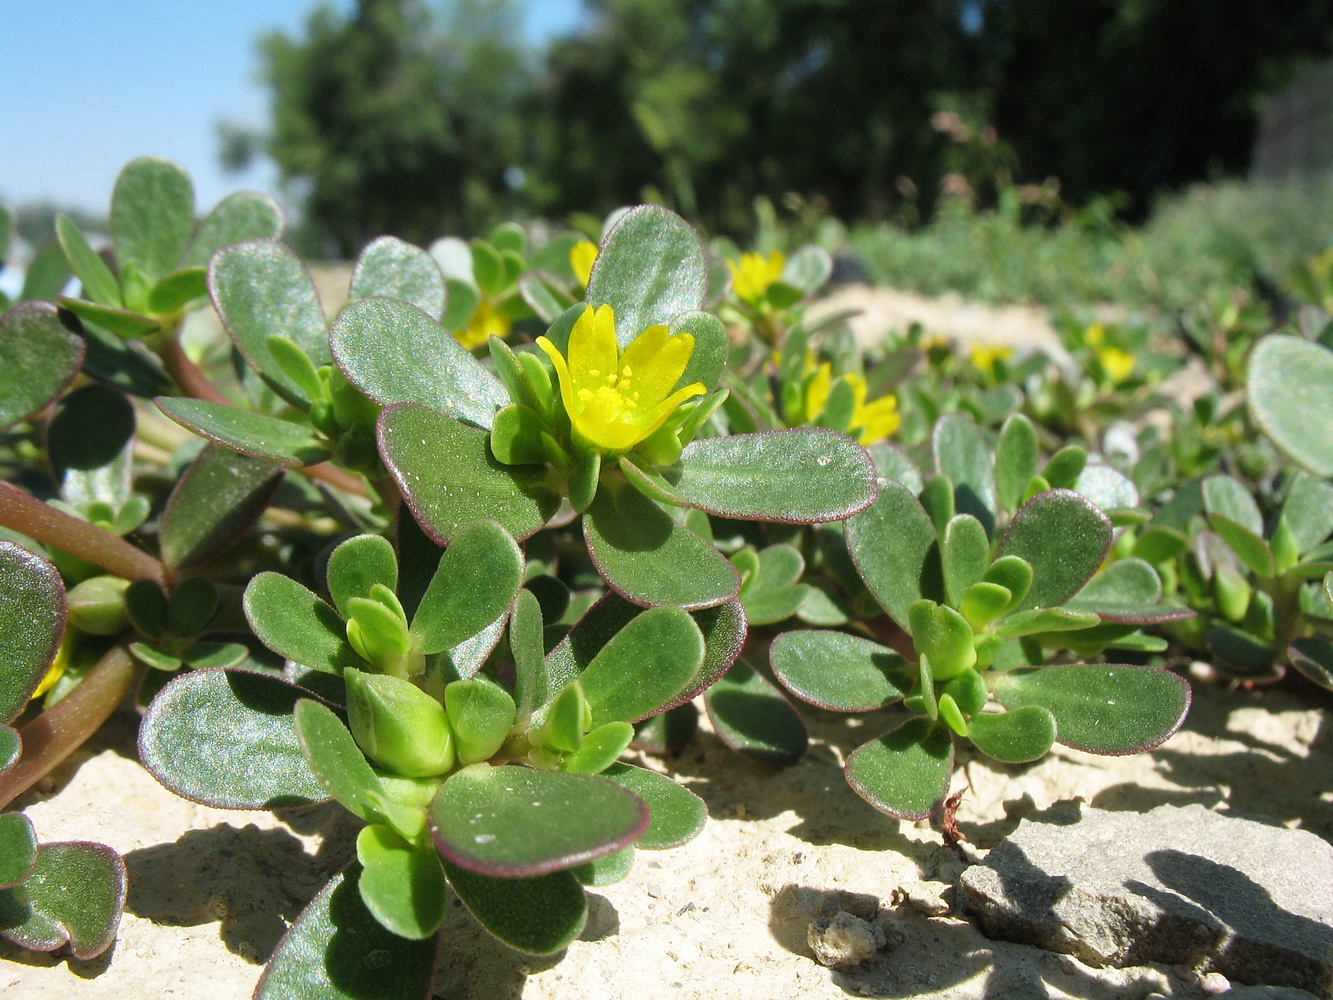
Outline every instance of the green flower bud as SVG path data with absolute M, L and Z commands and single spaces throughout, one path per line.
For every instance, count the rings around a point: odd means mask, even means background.
M 470 679 L 452 682 L 445 688 L 445 707 L 455 739 L 455 745 L 460 763 L 471 764 L 487 760 L 497 753 L 505 741 L 515 721 L 516 706 L 510 694 L 494 681 L 482 675 Z
M 1299 563 L 1300 555 L 1296 538 L 1284 515 L 1279 517 L 1275 530 L 1270 542 L 1275 565 L 1275 575 L 1282 576 Z
M 370 758 L 386 770 L 405 777 L 429 777 L 445 773 L 453 767 L 455 758 L 452 734 L 446 713 L 437 701 L 408 681 L 384 674 L 373 674 L 350 668 L 344 671 L 350 728 L 357 742 Z
M 371 587 L 370 598 L 352 597 L 348 602 L 347 638 L 357 653 L 384 673 L 404 678 L 416 675 L 424 668 L 424 659 L 417 650 L 401 605 L 391 591 L 380 583 Z
M 70 622 L 82 631 L 94 635 L 107 636 L 116 635 L 128 626 L 128 619 L 125 608 L 124 593 L 130 581 L 115 576 L 103 575 L 83 581 L 68 592 L 68 612 Z

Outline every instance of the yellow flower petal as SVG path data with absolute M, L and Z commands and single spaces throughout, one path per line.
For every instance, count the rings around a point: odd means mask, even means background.
M 570 264 L 579 283 L 586 288 L 589 282 L 592 269 L 598 254 L 598 249 L 597 245 L 587 240 L 581 240 L 571 248 L 569 256 Z
M 831 363 L 825 361 L 818 368 L 807 384 L 805 396 L 805 410 L 803 422 L 810 422 L 817 418 L 822 411 L 830 394 L 832 384 Z

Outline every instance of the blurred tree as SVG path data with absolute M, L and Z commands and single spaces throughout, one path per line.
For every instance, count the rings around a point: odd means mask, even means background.
M 323 238 L 325 252 L 351 256 L 369 239 L 388 233 L 422 244 L 446 233 L 476 231 L 511 211 L 516 175 L 511 169 L 524 158 L 526 103 L 532 87 L 529 60 L 520 42 L 518 11 L 511 0 L 456 0 L 437 10 L 418 0 L 360 0 L 346 17 L 328 5 L 313 11 L 301 39 L 273 33 L 260 42 L 264 78 L 272 91 L 272 122 L 262 148 L 278 165 L 282 178 L 301 194 L 307 223 Z M 232 162 L 245 162 L 246 136 L 223 132 Z

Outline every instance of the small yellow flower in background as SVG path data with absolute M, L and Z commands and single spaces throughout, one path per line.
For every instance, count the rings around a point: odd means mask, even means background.
M 1093 323 L 1086 328 L 1084 332 L 1083 338 L 1086 345 L 1094 348 L 1099 346 L 1104 342 L 1105 336 L 1104 326 L 1100 323 Z
M 1096 350 L 1096 358 L 1103 371 L 1114 386 L 1123 382 L 1131 376 L 1135 367 L 1135 358 L 1132 353 L 1115 347 L 1104 347 Z
M 823 410 L 832 388 L 832 364 L 826 361 L 815 368 L 813 354 L 807 354 L 806 369 L 807 376 L 813 369 L 814 374 L 806 383 L 803 411 L 801 415 L 801 422 L 808 424 L 815 420 Z
M 781 279 L 785 263 L 785 256 L 780 252 L 775 251 L 766 258 L 757 253 L 743 253 L 739 265 L 729 259 L 726 264 L 732 276 L 733 290 L 738 298 L 753 306 L 758 304 L 772 285 Z
M 623 454 L 654 434 L 686 399 L 705 394 L 705 385 L 697 382 L 672 392 L 684 372 L 694 348 L 694 338 L 685 332 L 672 336 L 663 324 L 647 328 L 620 353 L 616 338 L 614 314 L 610 305 L 586 308 L 570 332 L 567 359 L 547 337 L 538 337 L 537 344 L 554 363 L 562 398 L 576 437 L 604 454 Z
M 1012 347 L 1005 345 L 982 343 L 977 343 L 972 345 L 970 352 L 970 359 L 974 367 L 988 375 L 993 375 L 996 362 L 1005 361 L 1012 357 L 1014 352 Z
M 55 657 L 43 678 L 39 683 L 30 700 L 35 700 L 46 694 L 58 681 L 64 674 L 70 663 L 73 644 L 72 632 L 67 629 Z
M 891 393 L 866 404 L 867 386 L 863 377 L 852 372 L 843 376 L 852 386 L 857 404 L 851 422 L 851 430 L 860 432 L 856 435 L 859 444 L 868 445 L 883 440 L 897 430 L 901 423 L 901 416 L 897 411 L 897 399 Z
M 586 288 L 590 279 L 592 269 L 598 254 L 598 246 L 587 239 L 578 241 L 570 250 L 569 260 L 574 273 L 581 286 Z
M 489 301 L 482 299 L 466 327 L 454 335 L 465 348 L 471 350 L 487 343 L 492 335 L 505 339 L 512 329 L 512 319 L 494 308 Z

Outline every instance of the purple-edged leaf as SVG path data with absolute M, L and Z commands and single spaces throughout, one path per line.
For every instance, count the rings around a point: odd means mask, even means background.
M 34 870 L 20 885 L 0 891 L 0 936 L 30 950 L 50 952 L 67 943 L 74 957 L 83 960 L 94 958 L 112 945 L 126 898 L 126 872 L 124 862 L 116 852 L 102 844 L 83 842 L 58 842 L 39 845 Z
M 615 721 L 635 722 L 657 712 L 674 703 L 697 675 L 705 656 L 704 636 L 690 615 L 679 608 L 660 607 L 647 610 L 626 623 L 599 651 L 578 676 L 591 712 L 590 726 L 594 728 Z
M 327 800 L 329 796 L 307 764 L 301 750 L 292 713 L 297 700 L 314 696 L 310 692 L 271 676 L 236 670 L 198 670 L 179 675 L 158 693 L 142 719 L 139 737 L 139 755 L 144 765 L 165 787 L 188 799 L 222 808 L 264 809 L 293 807 Z
M 717 736 L 729 747 L 745 756 L 777 764 L 791 764 L 802 757 L 808 745 L 808 735 L 801 718 L 781 691 L 742 659 L 738 659 L 728 672 L 704 693 L 705 706 Z
M 31 874 L 37 862 L 38 841 L 31 823 L 22 813 L 0 813 L 0 889 L 6 889 L 19 884 Z
M 772 643 L 770 660 L 777 679 L 801 699 L 826 709 L 848 712 L 869 711 L 899 701 L 912 689 L 917 673 L 897 652 L 870 640 L 840 632 L 811 630 L 784 633 Z
M 194 227 L 194 189 L 188 173 L 175 162 L 151 157 L 138 157 L 125 166 L 119 175 L 112 192 L 109 221 L 117 261 L 123 267 L 128 263 L 138 269 L 150 286 L 173 271 L 181 259 Z
M 845 767 L 847 781 L 853 790 L 878 810 L 896 818 L 916 821 L 928 817 L 939 807 L 947 792 L 953 765 L 953 739 L 948 729 L 919 716 L 907 721 L 894 730 L 858 748 L 848 756 Z
M 559 506 L 560 496 L 544 483 L 545 468 L 504 466 L 491 455 L 487 433 L 421 405 L 407 403 L 387 409 L 380 417 L 378 435 L 381 455 L 421 528 L 437 543 L 446 544 L 461 528 L 480 519 L 495 519 L 519 542 L 543 527 Z
M 1290 662 L 1300 673 L 1326 689 L 1333 690 L 1333 644 L 1320 636 L 1296 638 L 1288 647 L 1288 657 Z
M 66 609 L 65 590 L 59 574 L 50 563 L 12 541 L 0 539 L 0 591 L 5 597 L 0 603 L 0 722 L 10 722 L 24 708 L 55 656 L 65 629 Z
M 968 724 L 968 736 L 977 748 L 989 756 L 1006 763 L 1023 763 L 1039 759 L 1049 751 L 1057 736 L 1056 720 L 1049 710 L 1041 706 L 1028 705 L 1002 713 L 981 713 L 974 716 Z
M 665 605 L 693 609 L 713 606 L 736 598 L 741 583 L 738 572 L 712 544 L 671 518 L 660 506 L 630 486 L 609 482 L 602 485 L 584 518 L 584 534 L 593 563 L 615 591 L 632 602 L 648 606 Z
M 199 454 L 187 469 L 171 493 L 159 524 L 159 536 L 163 562 L 174 568 L 182 569 L 202 563 L 226 550 L 244 536 L 270 503 L 282 480 L 283 469 L 269 462 L 247 456 L 210 443 Z
M 291 468 L 309 466 L 328 459 L 332 453 L 316 432 L 304 425 L 262 414 L 202 400 L 179 397 L 159 397 L 154 401 L 168 417 L 205 438 L 234 451 Z
M 84 359 L 85 341 L 64 327 L 54 306 L 43 302 L 23 302 L 0 315 L 0 429 L 8 428 L 51 403 L 76 376 Z
M 457 646 L 507 614 L 522 584 L 523 557 L 512 537 L 496 521 L 480 521 L 458 533 L 445 553 L 411 621 L 411 632 L 419 641 L 422 652 L 429 655 Z
M 209 288 L 213 303 L 227 331 L 248 363 L 288 401 L 308 408 L 309 401 L 302 387 L 280 366 L 267 345 L 267 338 L 276 334 L 288 338 L 304 351 L 316 367 L 331 363 L 325 317 L 312 280 L 302 261 L 288 248 L 275 240 L 257 239 L 221 248 L 213 257 L 209 266 Z
M 1333 476 L 1333 440 L 1323 430 L 1333 425 L 1333 394 L 1328 390 L 1333 383 L 1333 353 L 1320 344 L 1291 335 L 1271 335 L 1261 339 L 1250 354 L 1247 371 L 1247 406 L 1257 426 L 1274 441 L 1279 449 L 1299 464 L 1321 476 Z
M 611 304 L 616 318 L 617 339 L 622 348 L 653 324 L 669 324 L 675 317 L 704 307 L 708 275 L 707 256 L 697 234 L 682 218 L 663 208 L 644 205 L 626 211 L 608 233 L 599 251 L 588 284 L 586 299 L 589 305 Z
M 643 834 L 635 843 L 635 848 L 654 850 L 671 848 L 687 843 L 701 832 L 706 822 L 707 814 L 703 800 L 665 775 L 640 767 L 624 763 L 614 763 L 600 775 L 627 788 L 647 804 L 650 811 L 650 822 Z
M 481 428 L 490 428 L 496 412 L 511 401 L 501 382 L 436 321 L 416 307 L 396 299 L 372 298 L 352 302 L 334 319 L 329 335 L 334 356 L 347 378 L 373 400 L 385 406 L 409 401 Z
M 850 519 L 846 527 L 847 546 L 858 573 L 873 596 L 900 627 L 908 628 L 908 610 L 913 603 L 924 598 L 943 600 L 943 589 L 937 533 L 931 518 L 909 489 L 896 481 L 886 480 L 881 483 L 879 498 L 872 507 Z
M 81 320 L 100 327 L 121 338 L 140 338 L 159 328 L 159 320 L 125 308 L 104 305 L 79 299 L 61 296 L 57 300 L 57 304 L 75 315 Z
M 592 776 L 519 767 L 480 764 L 467 767 L 446 779 L 430 810 L 431 829 L 441 854 L 450 862 L 474 872 L 504 878 L 524 878 L 564 870 L 624 848 L 639 838 L 648 827 L 649 813 L 646 803 L 620 784 Z
M 1112 525 L 1106 514 L 1088 499 L 1070 490 L 1052 489 L 1038 494 L 1022 506 L 1014 515 L 997 549 L 997 557 L 1018 556 L 1031 564 L 1034 579 L 1025 597 L 1015 605 L 1013 611 L 1044 607 L 1058 607 L 1080 590 L 1101 565 L 1112 541 Z
M 256 635 L 266 646 L 285 658 L 314 669 L 339 674 L 348 667 L 363 667 L 364 663 L 347 640 L 344 622 L 334 609 L 301 584 L 276 572 L 264 572 L 255 576 L 247 587 L 243 601 L 246 618 Z
M 864 448 L 842 433 L 822 428 L 796 428 L 787 430 L 696 440 L 686 447 L 678 463 L 657 473 L 627 460 L 621 463 L 627 474 L 651 484 L 681 506 L 694 507 L 719 516 L 788 523 L 809 523 L 842 520 L 872 505 L 877 494 L 875 470 Z
M 1155 569 L 1146 561 L 1132 557 L 1113 562 L 1095 576 L 1063 606 L 1067 611 L 1090 612 L 1107 621 L 1138 625 L 1175 621 L 1195 617 L 1191 609 L 1160 604 L 1162 582 Z
M 710 392 L 716 388 L 725 369 L 730 346 L 725 326 L 718 318 L 710 313 L 699 311 L 677 316 L 670 324 L 670 334 L 687 333 L 694 338 L 694 347 L 685 370 L 678 382 L 678 387 L 690 385 L 699 382 Z
M 2 774 L 15 764 L 21 755 L 22 749 L 21 739 L 17 731 L 7 725 L 0 725 L 0 774 Z
M 423 1000 L 431 995 L 440 940 L 439 935 L 412 941 L 385 930 L 368 910 L 357 891 L 362 868 L 355 864 L 333 878 L 302 912 L 275 949 L 256 988 L 254 1000 Z
M 255 239 L 278 239 L 283 227 L 283 214 L 275 200 L 267 195 L 251 191 L 237 191 L 224 197 L 202 220 L 183 259 L 183 266 L 206 268 L 213 253 L 222 247 Z
M 1057 741 L 1064 745 L 1094 753 L 1121 756 L 1155 748 L 1176 732 L 1183 723 L 1192 698 L 1188 683 L 1180 676 L 1160 668 L 1118 664 L 1078 664 L 1015 670 L 995 675 L 990 683 L 997 700 L 1008 709 L 1018 709 L 1031 704 L 1047 708 L 1057 721 Z
M 438 322 L 444 313 L 446 297 L 444 277 L 434 259 L 425 250 L 392 236 L 382 236 L 367 245 L 358 258 L 351 278 L 349 300 L 353 301 L 376 296 L 384 296 L 407 302 Z
M 552 954 L 568 946 L 582 931 L 587 918 L 587 902 L 582 886 L 572 871 L 558 871 L 530 878 L 499 878 L 478 873 L 453 864 L 444 859 L 444 868 L 452 888 L 470 912 L 486 930 L 503 942 L 521 951 L 538 955 Z
M 1065 606 L 1057 608 L 1033 608 L 1007 616 L 994 627 L 993 633 L 1003 640 L 1044 633 L 1079 631 L 1097 626 L 1100 620 L 1095 613 L 1072 609 Z
M 1126 510 L 1139 507 L 1139 493 L 1133 482 L 1111 466 L 1097 462 L 1086 465 L 1075 481 L 1072 488 L 1106 512 Z

